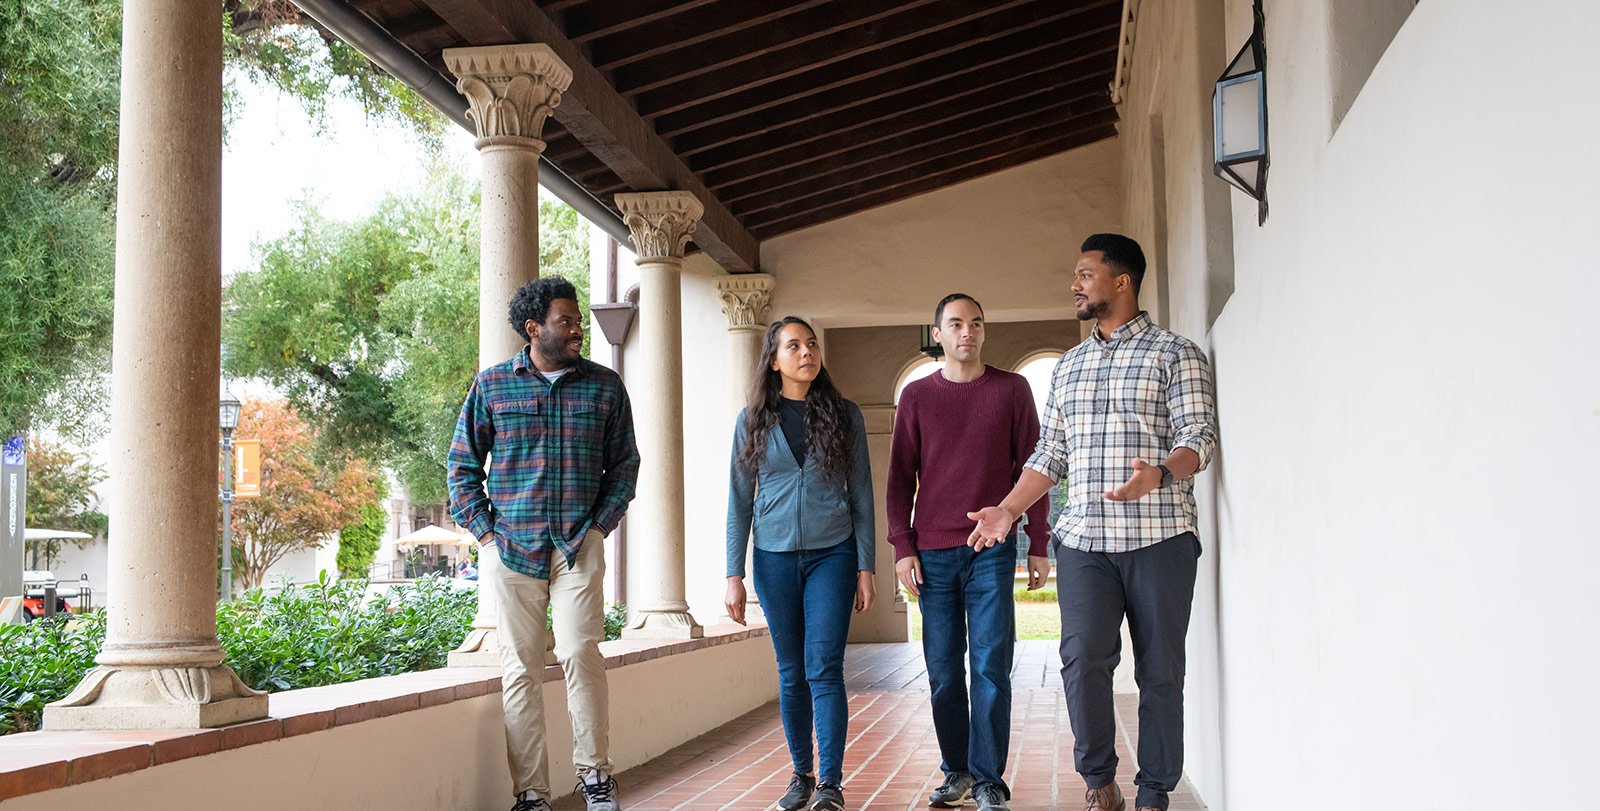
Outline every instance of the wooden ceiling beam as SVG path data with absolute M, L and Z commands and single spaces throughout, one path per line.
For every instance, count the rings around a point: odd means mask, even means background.
M 984 161 L 954 167 L 942 172 L 909 178 L 900 184 L 878 185 L 862 189 L 858 195 L 834 198 L 834 203 L 806 211 L 779 212 L 782 216 L 752 223 L 752 230 L 763 240 L 946 187 L 1116 136 L 1116 128 L 1112 124 L 1083 134 L 1038 142 L 1009 154 L 996 155 Z
M 1048 26 L 1029 27 L 946 51 L 938 62 L 906 61 L 894 62 L 856 73 L 856 64 L 845 62 L 787 79 L 765 90 L 740 91 L 730 96 L 656 118 L 653 126 L 671 143 L 687 138 L 713 143 L 719 134 L 765 129 L 783 122 L 796 122 L 853 104 L 945 80 L 953 80 L 994 65 L 1040 55 L 1047 61 L 1055 51 L 1066 51 L 1066 57 L 1088 50 L 1101 53 L 1110 41 L 1113 51 L 1123 29 L 1115 18 L 1106 18 L 1097 25 L 1064 35 Z M 763 126 L 749 125 L 754 120 Z
M 664 3 L 660 0 L 607 0 L 607 2 L 576 9 L 565 14 L 559 22 L 569 38 L 576 44 L 583 45 L 600 38 L 614 35 L 648 24 L 657 24 L 663 19 L 717 3 L 723 0 L 680 0 L 674 3 Z
M 831 177 L 876 172 L 879 166 L 906 155 L 916 158 L 989 142 L 1021 132 L 1054 127 L 1079 118 L 1105 116 L 1115 119 L 1115 110 L 1102 99 L 1087 95 L 1038 94 L 960 116 L 872 143 L 841 151 L 829 157 L 788 166 L 777 172 L 732 185 L 718 191 L 719 196 L 742 217 L 763 198 L 779 199 L 797 192 L 785 190 L 797 187 L 808 192 Z
M 1073 6 L 1057 0 L 1013 0 L 976 10 L 965 4 L 946 3 L 839 33 L 805 47 L 782 50 L 763 59 L 763 76 L 756 77 L 743 65 L 707 73 L 690 82 L 674 83 L 633 97 L 636 109 L 668 139 L 693 129 L 713 125 L 730 118 L 752 114 L 798 97 L 817 94 L 847 84 L 866 81 L 891 70 L 938 59 L 961 62 L 964 52 L 1005 37 L 1027 32 L 1034 36 L 1069 42 L 1067 31 L 1081 33 L 1119 24 L 1120 0 L 1105 0 Z
M 987 160 L 999 155 L 1007 155 L 1036 143 L 1062 140 L 1114 124 L 1117 117 L 1114 109 L 1105 107 L 1086 111 L 1068 105 L 1030 117 L 1018 118 L 985 130 L 948 139 L 944 145 L 906 151 L 860 166 L 817 176 L 810 182 L 753 196 L 740 203 L 730 203 L 737 215 L 746 221 L 769 217 L 775 209 L 807 210 L 821 207 L 859 189 L 873 187 L 873 181 L 888 182 L 880 179 L 915 176 Z M 948 142 L 957 138 L 966 139 L 955 143 Z
M 626 97 L 672 84 L 698 81 L 700 76 L 716 71 L 738 70 L 754 80 L 789 68 L 793 65 L 776 61 L 785 53 L 799 54 L 801 59 L 816 60 L 819 55 L 854 46 L 839 43 L 841 37 L 859 42 L 873 38 L 875 29 L 894 18 L 911 19 L 920 13 L 931 13 L 929 6 L 939 0 L 847 0 L 803 10 L 706 41 L 688 49 L 677 49 L 611 70 L 613 85 Z M 942 2 L 948 9 L 967 8 L 967 4 Z
M 838 0 L 796 0 L 792 2 L 752 2 L 748 0 L 724 0 L 718 3 L 694 9 L 686 13 L 661 20 L 647 29 L 626 31 L 587 42 L 595 68 L 609 75 L 621 68 L 674 52 L 700 49 L 707 43 L 737 36 L 746 30 L 784 19 L 790 15 L 832 3 Z M 669 73 L 676 70 L 669 66 Z
M 756 271 L 759 257 L 759 242 L 631 107 L 542 10 L 527 0 L 422 0 L 475 45 L 544 43 L 573 71 L 573 80 L 552 115 L 589 151 L 635 191 L 672 190 L 688 191 L 703 203 L 705 212 L 693 235 L 694 243 L 731 273 Z
M 1083 49 L 1042 49 L 1015 59 L 998 58 L 983 69 L 953 76 L 923 77 L 904 84 L 886 82 L 876 94 L 860 90 L 828 97 L 831 105 L 789 111 L 788 116 L 771 113 L 774 121 L 794 120 L 791 124 L 770 126 L 742 136 L 725 130 L 706 131 L 674 141 L 677 152 L 714 185 L 729 178 L 718 171 L 773 154 L 795 155 L 794 149 L 882 122 L 899 120 L 908 127 L 921 110 L 921 118 L 931 119 L 975 100 L 1004 99 L 1051 85 L 1039 80 L 1042 75 L 1084 76 L 1099 75 L 1113 69 L 1110 56 L 1116 51 L 1118 33 L 1113 29 L 1088 41 Z M 1086 62 L 1101 69 L 1092 72 L 1083 69 Z M 733 169 L 731 176 L 737 179 L 740 170 Z

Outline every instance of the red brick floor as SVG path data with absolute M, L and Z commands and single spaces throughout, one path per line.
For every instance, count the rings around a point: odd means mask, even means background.
M 850 693 L 851 715 L 844 770 L 847 807 L 853 811 L 924 809 L 929 791 L 940 782 L 939 755 L 932 728 L 927 681 L 918 643 L 850 645 L 846 658 L 846 680 Z M 624 808 L 630 811 L 665 811 L 669 809 L 767 809 L 785 789 L 792 770 L 775 701 L 618 777 Z M 1085 785 L 1073 769 L 1071 736 L 1061 688 L 1055 641 L 1019 642 L 1013 677 L 1013 727 L 1008 782 L 1013 788 L 1013 811 L 1081 810 Z M 1134 759 L 1129 755 L 1129 736 L 1136 734 L 1136 696 L 1117 701 L 1124 732 L 1116 746 L 1122 763 L 1119 779 L 1132 811 Z M 1205 809 L 1186 781 L 1170 798 L 1171 811 L 1201 811 Z M 582 803 L 571 796 L 556 804 L 557 809 L 582 809 Z

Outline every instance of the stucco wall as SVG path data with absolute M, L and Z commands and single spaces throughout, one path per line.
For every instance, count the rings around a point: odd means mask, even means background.
M 507 767 L 501 696 L 497 693 L 193 758 L 6 801 L 6 811 L 57 811 L 63 808 L 115 808 L 130 811 L 194 811 L 224 807 L 238 811 L 278 811 L 282 809 L 339 809 L 383 811 L 501 811 L 510 804 L 511 784 Z M 640 765 L 705 732 L 776 699 L 777 687 L 768 638 L 756 637 L 610 669 L 611 756 L 618 772 Z M 571 736 L 564 683 L 558 680 L 544 683 L 551 789 L 560 796 L 572 791 Z
M 1599 481 L 1586 462 L 1600 451 L 1600 365 L 1589 323 L 1600 293 L 1590 245 L 1600 212 L 1600 172 L 1589 143 L 1600 119 L 1589 85 L 1600 64 L 1587 34 L 1600 24 L 1600 7 L 1575 0 L 1528 5 L 1482 0 L 1419 4 L 1385 51 L 1336 130 L 1330 17 L 1360 9 L 1328 0 L 1267 4 L 1271 218 L 1258 227 L 1255 204 L 1209 176 L 1209 84 L 1249 31 L 1249 3 L 1227 0 L 1224 36 L 1215 38 L 1206 15 L 1224 3 L 1142 2 L 1123 141 L 1130 169 L 1129 221 L 1142 239 L 1158 232 L 1150 213 L 1164 208 L 1171 324 L 1207 347 L 1217 368 L 1223 449 L 1200 491 L 1207 554 L 1191 637 L 1189 771 L 1210 807 L 1241 811 L 1282 807 L 1345 808 L 1356 791 L 1385 805 L 1476 809 L 1531 792 L 1544 776 L 1588 773 L 1597 751 L 1589 731 L 1600 712 L 1589 674 L 1600 653 L 1585 596 L 1600 556 L 1586 505 Z M 1159 132 L 1164 137 L 1165 183 L 1139 182 L 1135 168 Z M 1537 69 L 1518 71 L 1492 55 L 1539 53 Z M 1231 267 L 1231 294 L 1219 297 L 1215 283 Z M 1212 208 L 1216 188 L 1226 193 L 1223 217 Z
M 991 321 L 1011 321 L 1071 318 L 1070 275 L 1081 239 L 1088 234 L 1122 227 L 1121 147 L 1111 139 L 886 206 L 768 240 L 762 244 L 762 269 L 777 276 L 772 313 L 803 315 L 824 327 L 918 324 L 928 320 L 932 305 L 943 294 L 962 289 L 981 300 Z

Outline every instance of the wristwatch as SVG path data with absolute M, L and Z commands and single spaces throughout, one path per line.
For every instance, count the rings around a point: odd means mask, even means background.
M 1164 464 L 1159 464 L 1155 466 L 1161 471 L 1161 480 L 1158 489 L 1168 487 L 1174 483 L 1174 478 L 1170 469 Z

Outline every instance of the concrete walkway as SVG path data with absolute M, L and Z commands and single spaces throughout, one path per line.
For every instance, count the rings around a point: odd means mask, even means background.
M 928 792 L 940 782 L 939 756 L 931 721 L 927 682 L 919 643 L 850 645 L 845 661 L 851 711 L 844 783 L 847 809 L 908 811 L 925 808 Z M 770 808 L 786 788 L 791 768 L 775 701 L 618 777 L 624 808 L 633 811 L 736 809 L 755 811 Z M 1084 784 L 1073 769 L 1071 736 L 1063 697 L 1055 641 L 1019 642 L 1014 674 L 1012 747 L 1007 780 L 1013 789 L 1013 811 L 1077 810 L 1083 807 Z M 1124 733 L 1118 744 L 1121 784 L 1132 811 L 1134 760 L 1128 753 L 1136 729 L 1135 696 L 1122 696 L 1117 703 Z M 1171 811 L 1205 810 L 1186 782 L 1171 797 Z M 557 810 L 582 809 L 582 801 L 571 796 L 556 804 Z

